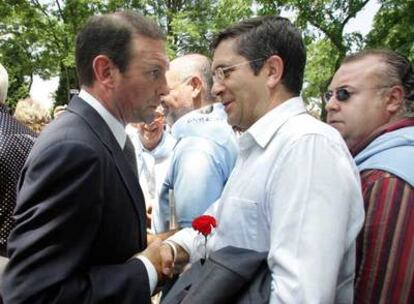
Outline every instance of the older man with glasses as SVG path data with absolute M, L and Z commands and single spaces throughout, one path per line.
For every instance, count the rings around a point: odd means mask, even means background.
M 412 65 L 408 60 L 399 54 L 388 50 L 367 50 L 347 57 L 333 77 L 329 90 L 326 95 L 326 106 L 328 122 L 341 133 L 353 155 L 360 171 L 366 212 L 366 222 L 357 242 L 357 267 L 355 303 L 414 303 L 414 160 L 414 77 Z
M 166 74 L 167 82 L 170 90 L 169 94 L 163 97 L 162 104 L 164 108 L 167 121 L 171 126 L 171 133 L 178 141 L 174 149 L 170 165 L 162 186 L 158 205 L 153 206 L 153 227 L 155 234 L 165 233 L 174 228 L 191 227 L 192 220 L 203 213 L 207 208 L 219 198 L 235 164 L 238 152 L 237 147 L 236 137 L 231 127 L 226 121 L 227 117 L 222 105 L 216 102 L 211 93 L 212 78 L 210 60 L 202 54 L 187 54 L 171 61 L 169 69 Z
M 225 107 L 229 123 L 246 131 L 239 138 L 240 153 L 234 169 L 224 189 L 221 197 L 206 213 L 215 216 L 218 226 L 209 237 L 206 248 L 209 253 L 230 245 L 236 247 L 268 252 L 267 263 L 271 273 L 270 303 L 352 303 L 355 260 L 355 241 L 363 222 L 363 206 L 358 173 L 344 142 L 338 133 L 332 128 L 309 115 L 300 96 L 306 59 L 305 47 L 301 34 L 286 18 L 268 16 L 245 20 L 220 32 L 213 43 L 214 53 L 212 67 L 214 78 L 212 91 Z M 204 237 L 189 229 L 183 229 L 168 240 L 161 248 L 165 266 L 187 260 L 194 261 L 204 255 Z M 238 303 L 236 298 L 226 303 Z M 253 304 L 259 299 L 252 299 Z

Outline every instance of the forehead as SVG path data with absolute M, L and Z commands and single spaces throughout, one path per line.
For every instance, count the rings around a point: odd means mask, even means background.
M 231 38 L 233 39 L 226 39 L 220 42 L 219 44 L 214 51 L 212 65 L 212 70 L 214 71 L 217 67 L 224 66 L 232 65 L 233 64 L 241 59 L 245 59 L 244 57 L 235 52 L 236 46 L 236 38 Z
M 150 38 L 139 35 L 134 35 L 132 39 L 132 47 L 133 51 L 137 58 L 141 61 L 150 61 L 150 63 L 157 63 L 162 65 L 168 68 L 169 61 L 166 52 L 165 47 L 165 43 L 163 40 Z
M 180 76 L 179 72 L 173 69 L 169 70 L 165 74 L 167 82 L 168 86 L 173 87 L 180 82 Z
M 362 86 L 367 87 L 375 85 L 379 82 L 381 74 L 385 67 L 384 63 L 381 62 L 380 58 L 373 56 L 368 56 L 361 59 L 354 61 L 349 62 L 342 65 L 340 67 L 335 74 L 331 82 L 331 87 L 349 86 L 354 87 L 358 87 Z

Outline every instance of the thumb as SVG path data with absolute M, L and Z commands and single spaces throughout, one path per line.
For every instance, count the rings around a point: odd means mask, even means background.
M 162 261 L 162 271 L 164 275 L 170 275 L 172 272 L 174 265 L 172 250 L 169 245 L 165 244 L 163 244 L 160 249 L 160 253 Z

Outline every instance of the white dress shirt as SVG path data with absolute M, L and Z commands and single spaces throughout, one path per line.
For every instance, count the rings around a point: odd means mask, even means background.
M 110 129 L 117 141 L 122 150 L 126 141 L 126 137 L 125 126 L 119 121 L 94 97 L 85 90 L 80 90 L 79 97 L 81 98 L 88 104 L 98 112 L 98 113 L 106 123 Z M 148 258 L 142 255 L 135 256 L 142 261 L 148 273 L 150 289 L 152 294 L 157 284 L 158 277 L 155 268 Z
M 307 114 L 302 99 L 297 97 L 289 100 L 278 106 L 262 117 L 239 138 L 240 155 L 220 199 L 205 212 L 216 217 L 218 225 L 209 238 L 207 244 L 208 251 L 216 250 L 229 245 L 261 251 L 269 251 L 268 264 L 272 274 L 271 303 L 353 303 L 353 283 L 355 263 L 355 240 L 362 226 L 364 217 L 363 203 L 358 172 L 345 144 L 337 131 Z M 191 262 L 203 256 L 204 237 L 198 234 L 192 228 L 186 228 L 170 238 L 190 253 Z
M 164 130 L 160 141 L 153 150 L 147 150 L 143 145 L 138 134 L 138 129 L 129 124 L 125 129 L 126 132 L 131 139 L 134 146 L 137 160 L 137 166 L 141 188 L 143 192 L 146 204 L 147 212 L 149 207 L 152 207 L 152 215 L 154 218 L 154 212 L 155 206 L 157 206 L 162 186 L 168 171 L 173 150 L 177 140 L 167 131 Z M 155 233 L 152 229 L 150 233 Z

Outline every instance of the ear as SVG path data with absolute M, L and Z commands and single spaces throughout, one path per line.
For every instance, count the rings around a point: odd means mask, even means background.
M 280 56 L 274 55 L 273 55 L 267 59 L 265 64 L 267 65 L 267 85 L 269 88 L 273 88 L 278 84 L 280 83 L 283 74 L 284 68 L 284 63 Z
M 203 87 L 203 83 L 200 77 L 198 76 L 192 76 L 189 83 L 192 88 L 192 98 L 195 99 L 201 94 L 201 91 Z
M 399 112 L 403 107 L 404 100 L 405 94 L 403 87 L 400 85 L 396 85 L 392 87 L 391 87 L 389 92 L 386 95 L 386 110 L 392 115 L 393 115 Z
M 114 80 L 115 72 L 117 69 L 111 60 L 105 55 L 98 55 L 98 56 L 94 58 L 92 65 L 95 78 L 96 81 L 101 84 L 105 86 L 113 87 L 114 83 Z

